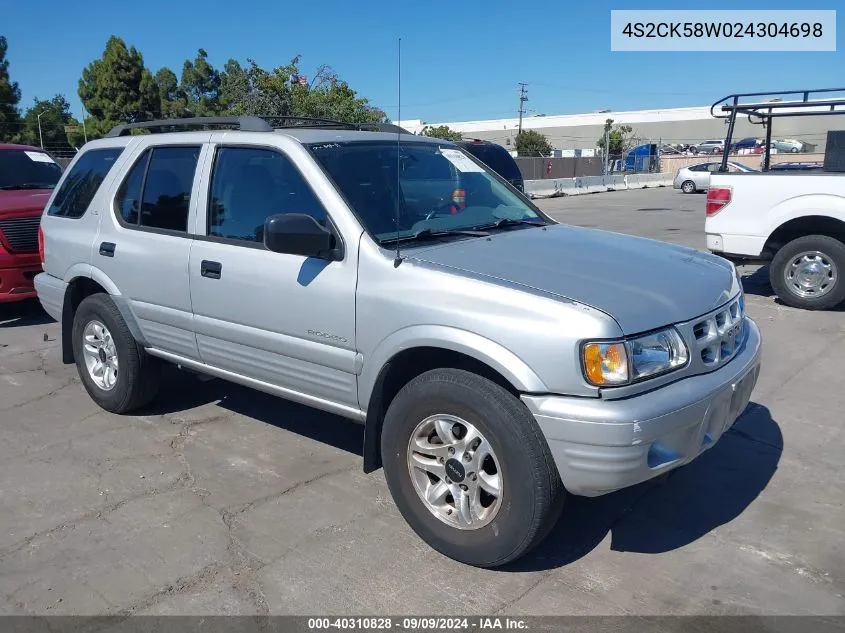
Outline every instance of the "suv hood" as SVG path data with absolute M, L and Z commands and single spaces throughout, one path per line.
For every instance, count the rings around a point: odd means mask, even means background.
M 691 319 L 726 303 L 739 290 L 732 263 L 716 256 L 654 240 L 565 225 L 549 225 L 545 231 L 537 228 L 517 229 L 493 235 L 490 239 L 476 238 L 406 252 L 407 258 L 550 293 L 596 308 L 613 317 L 626 335 L 642 332 Z
M 42 212 L 53 190 L 51 189 L 27 189 L 25 190 L 0 190 L 0 215 L 10 212 L 22 212 L 27 211 Z

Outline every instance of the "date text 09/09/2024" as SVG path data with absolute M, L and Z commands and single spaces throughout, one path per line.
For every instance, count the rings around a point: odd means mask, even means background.
M 406 617 L 400 618 L 378 617 L 315 617 L 308 619 L 307 625 L 309 630 L 330 630 L 334 629 L 349 630 L 364 630 L 368 631 L 379 630 L 419 631 L 478 630 L 526 630 L 528 626 L 524 619 L 506 617 Z
M 803 38 L 811 37 L 818 38 L 823 36 L 823 24 L 816 22 L 787 23 L 763 22 L 754 23 L 730 22 L 660 22 L 634 23 L 628 22 L 622 30 L 622 34 L 630 38 L 708 38 L 712 37 L 745 38 L 771 38 L 780 37 Z

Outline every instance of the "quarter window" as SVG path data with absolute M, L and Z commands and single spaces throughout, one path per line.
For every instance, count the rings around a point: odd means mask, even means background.
M 278 214 L 299 213 L 310 215 L 321 224 L 326 225 L 327 212 L 291 160 L 277 151 L 266 149 L 238 147 L 223 147 L 218 150 L 212 176 L 211 191 L 208 214 L 208 236 L 262 243 L 264 223 L 267 217 Z
M 47 212 L 48 215 L 72 218 L 79 218 L 84 215 L 100 186 L 121 153 L 123 148 L 91 149 L 81 156 L 72 168 L 57 192 Z

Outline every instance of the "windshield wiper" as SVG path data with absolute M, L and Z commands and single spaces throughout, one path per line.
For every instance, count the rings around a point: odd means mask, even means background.
M 15 190 L 38 189 L 52 189 L 56 186 L 54 184 L 40 183 L 23 183 L 19 184 L 9 185 L 0 186 L 0 190 Z
M 382 238 L 379 244 L 395 243 L 397 240 L 401 242 L 443 237 L 448 236 L 459 236 L 482 237 L 488 236 L 488 233 L 476 228 L 471 229 L 465 229 L 443 230 L 434 231 L 431 229 L 423 229 L 416 232 L 414 234 L 397 237 Z
M 473 229 L 482 231 L 507 227 L 523 225 L 526 226 L 545 226 L 548 224 L 541 219 L 518 219 L 502 218 L 490 224 L 475 226 Z

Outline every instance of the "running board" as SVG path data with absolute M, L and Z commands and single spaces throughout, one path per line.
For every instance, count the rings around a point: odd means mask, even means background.
M 327 400 L 251 378 L 226 370 L 215 367 L 165 351 L 154 348 L 147 348 L 146 351 L 151 355 L 198 373 L 212 376 L 248 387 L 285 399 L 341 416 L 363 424 L 366 419 L 366 413 L 357 408 Z

